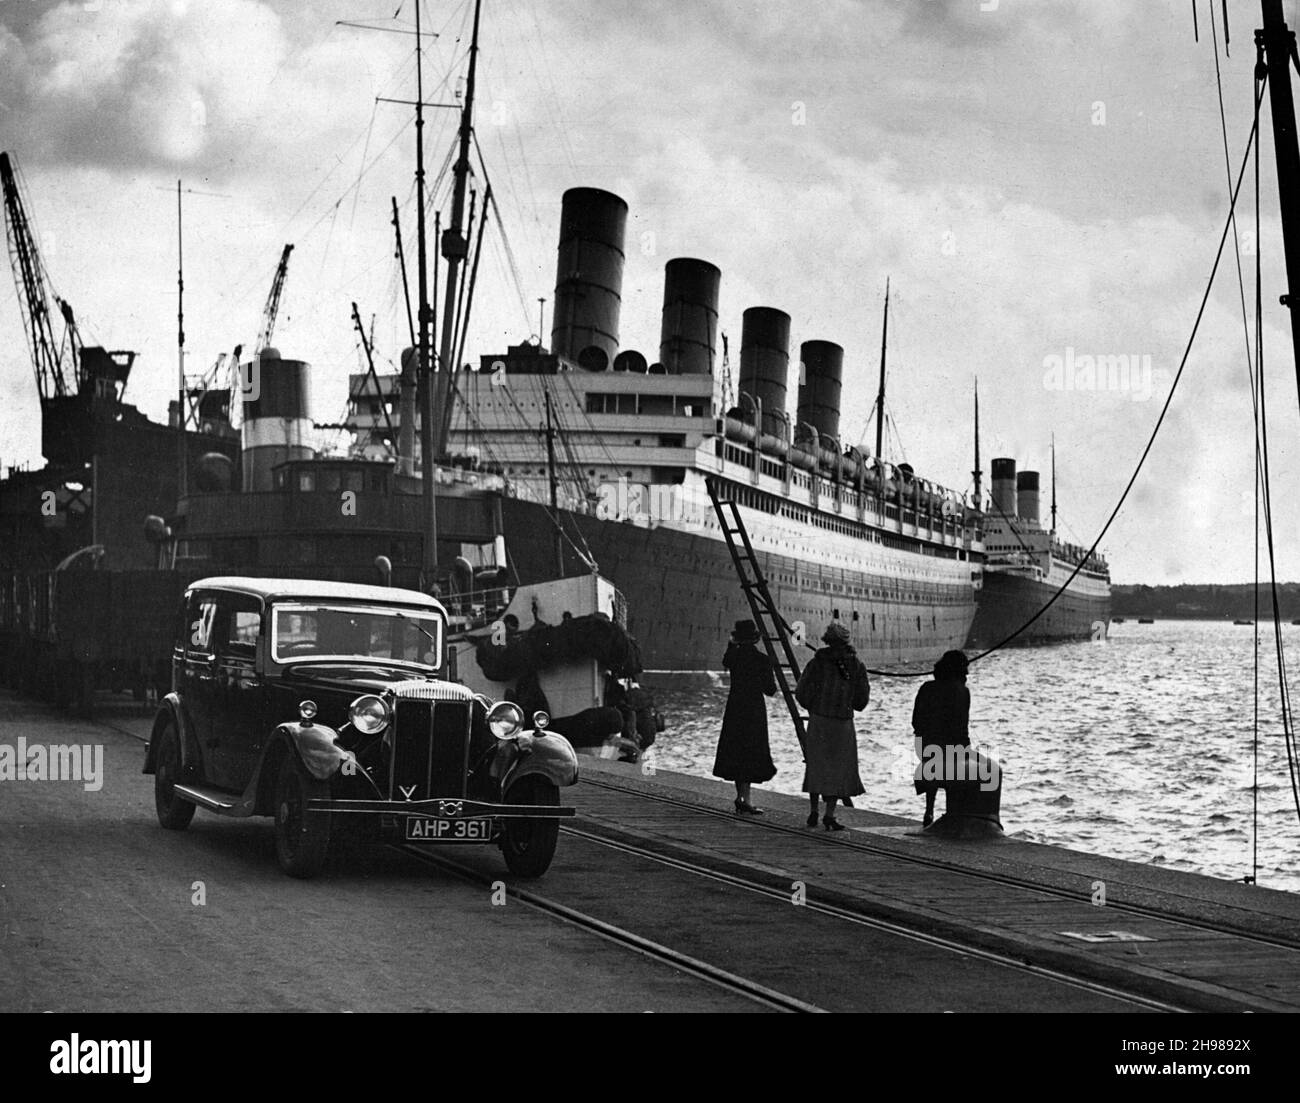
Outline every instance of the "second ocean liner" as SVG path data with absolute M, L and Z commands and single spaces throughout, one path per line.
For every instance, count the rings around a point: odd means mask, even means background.
M 1053 487 L 1052 528 L 1044 529 L 1039 518 L 1039 472 L 1016 470 L 1015 459 L 1000 458 L 992 460 L 993 494 L 990 513 L 985 517 L 985 567 L 978 609 L 968 642 L 971 647 L 988 648 L 1007 642 L 1020 646 L 1106 638 L 1110 617 L 1110 576 L 1106 559 L 1057 538 L 1055 524 L 1055 491 Z

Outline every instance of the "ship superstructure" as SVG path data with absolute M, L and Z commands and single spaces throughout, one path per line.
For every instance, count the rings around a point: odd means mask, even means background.
M 626 203 L 608 192 L 579 187 L 564 193 L 551 346 L 517 344 L 454 376 L 456 408 L 447 447 L 454 459 L 504 477 L 511 492 L 500 500 L 504 529 L 512 533 L 511 564 L 522 582 L 598 568 L 628 596 L 629 628 L 641 643 L 648 669 L 717 669 L 731 625 L 746 609 L 704 482 L 716 478 L 737 501 L 779 607 L 788 620 L 802 622 L 812 642 L 832 618 L 848 624 L 858 650 L 873 663 L 928 661 L 964 642 L 973 619 L 982 558 L 979 515 L 961 496 L 843 442 L 838 435 L 844 349 L 828 340 L 802 342 L 797 373 L 790 361 L 790 317 L 769 306 L 744 311 L 737 407 L 725 409 L 716 369 L 720 270 L 706 261 L 681 257 L 667 263 L 658 357 L 620 347 L 618 333 Z M 354 377 L 349 424 L 362 451 L 377 449 L 399 404 L 400 376 Z M 786 411 L 791 386 L 798 388 L 796 414 Z M 536 525 L 537 507 L 547 510 L 548 524 Z

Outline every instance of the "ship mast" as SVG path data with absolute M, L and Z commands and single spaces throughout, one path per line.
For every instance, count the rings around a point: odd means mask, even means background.
M 1300 199 L 1300 152 L 1296 140 L 1296 120 L 1288 65 L 1296 53 L 1295 34 L 1285 24 L 1282 0 L 1262 0 L 1263 29 L 1256 32 L 1256 44 L 1260 57 L 1258 65 L 1265 65 L 1269 87 L 1288 289 L 1281 301 L 1290 311 L 1293 345 L 1297 383 L 1300 388 Z
M 423 116 L 421 4 L 418 0 L 415 6 L 417 78 L 416 113 L 416 161 L 418 328 L 417 352 L 419 401 L 421 420 L 422 495 L 424 518 L 422 569 L 424 588 L 432 590 L 437 563 L 437 519 L 435 487 L 436 483 L 433 436 L 433 398 L 434 382 L 429 361 L 431 316 L 428 294 L 428 273 L 425 208 L 425 174 L 423 148 Z
M 1054 537 L 1057 527 L 1057 509 L 1056 486 L 1056 458 L 1054 437 L 1053 433 L 1051 441 L 1051 469 L 1052 487 L 1051 510 L 1051 532 Z
M 185 343 L 183 305 L 183 234 L 182 211 L 182 182 L 178 178 L 176 187 L 178 264 L 177 279 L 177 346 L 178 368 L 177 445 L 177 474 L 178 500 L 187 495 L 187 448 L 185 436 L 185 423 L 186 395 L 184 365 L 185 361 Z M 232 394 L 232 403 L 236 398 Z
M 552 410 L 550 388 L 545 389 L 546 437 L 549 492 L 552 521 L 555 527 L 555 550 L 557 566 L 557 577 L 564 577 L 562 532 L 559 526 L 558 509 L 558 479 L 556 467 L 555 444 L 556 431 L 552 419 Z
M 889 278 L 887 277 L 886 293 L 882 334 L 879 389 L 876 405 L 876 441 L 875 456 L 879 459 L 883 458 L 882 454 L 883 442 L 887 336 L 889 296 Z
M 978 380 L 976 376 L 974 392 L 974 470 L 973 470 L 975 509 L 982 512 L 983 508 L 982 495 L 982 475 L 980 455 L 979 414 L 978 387 Z
M 441 239 L 441 252 L 447 263 L 447 273 L 439 364 L 442 374 L 439 391 L 440 410 L 444 410 L 452 398 L 455 366 L 452 362 L 458 267 L 468 254 L 468 241 L 462 232 L 468 176 L 470 167 L 469 150 L 471 140 L 481 4 L 481 0 L 476 0 L 465 97 L 461 114 L 458 157 L 454 167 L 454 187 L 450 222 Z M 446 441 L 441 422 L 432 445 L 439 456 L 445 451 Z

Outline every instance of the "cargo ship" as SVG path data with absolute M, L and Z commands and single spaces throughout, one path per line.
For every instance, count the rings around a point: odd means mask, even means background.
M 1031 645 L 1106 638 L 1110 622 L 1110 574 L 1106 560 L 1084 548 L 1061 541 L 1055 534 L 1055 503 L 1051 528 L 1044 528 L 1040 521 L 1039 472 L 1017 470 L 1014 458 L 992 459 L 993 498 L 984 522 L 985 563 L 976 616 L 966 645 L 972 648 L 989 648 L 1000 644 Z
M 844 348 L 828 340 L 805 340 L 791 365 L 789 314 L 769 306 L 743 311 L 737 405 L 727 408 L 717 371 L 719 269 L 707 261 L 681 257 L 667 262 L 657 356 L 620 345 L 619 329 L 627 204 L 616 195 L 594 188 L 572 188 L 563 195 L 550 349 L 538 341 L 513 345 L 457 372 L 446 451 L 461 470 L 505 481 L 494 506 L 512 537 L 510 571 L 522 583 L 598 569 L 628 597 L 628 628 L 640 642 L 647 671 L 717 670 L 731 625 L 749 612 L 708 495 L 707 479 L 736 501 L 779 610 L 815 643 L 828 621 L 847 624 L 858 652 L 872 665 L 923 663 L 965 642 L 974 619 L 982 566 L 981 514 L 957 493 L 840 440 Z M 353 376 L 348 423 L 360 455 L 373 454 L 400 428 L 402 376 Z M 791 388 L 798 387 L 795 413 L 786 409 Z

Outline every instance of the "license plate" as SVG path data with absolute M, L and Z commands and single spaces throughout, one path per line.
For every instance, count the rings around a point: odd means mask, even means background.
M 488 842 L 492 835 L 492 820 L 485 818 L 457 819 L 426 817 L 407 817 L 405 823 L 405 839 L 419 841 L 441 841 Z

